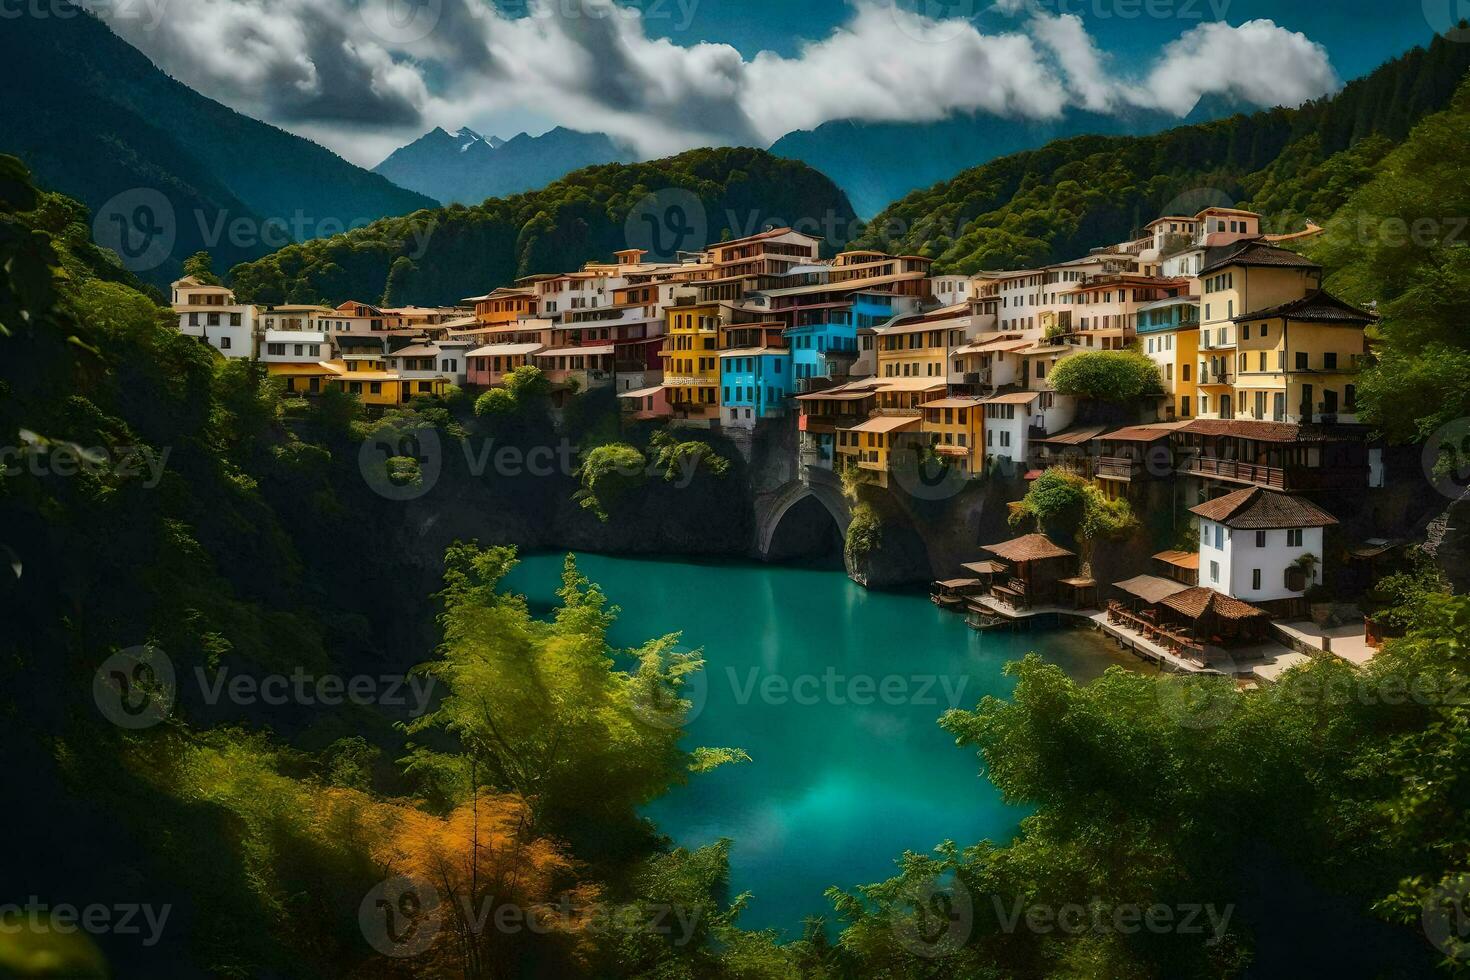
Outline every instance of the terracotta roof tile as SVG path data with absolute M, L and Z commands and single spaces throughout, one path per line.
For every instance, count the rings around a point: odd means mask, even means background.
M 1353 306 L 1320 289 L 1309 296 L 1271 308 L 1235 317 L 1233 322 L 1246 322 L 1258 319 L 1284 318 L 1304 322 L 1350 323 L 1365 325 L 1376 323 L 1378 316 Z
M 1210 614 L 1226 620 L 1241 620 L 1263 617 L 1269 618 L 1269 613 L 1252 605 L 1207 588 L 1195 587 L 1162 599 L 1159 604 L 1193 620 L 1199 620 Z
M 1336 518 L 1308 500 L 1271 491 L 1258 487 L 1251 487 L 1218 498 L 1192 508 L 1191 512 L 1201 517 L 1236 529 L 1262 530 L 1335 526 L 1339 523 Z
M 983 549 L 1009 561 L 1020 562 L 1057 558 L 1074 557 L 1074 553 L 1055 544 L 1044 534 L 1035 533 L 1002 543 L 983 547 Z

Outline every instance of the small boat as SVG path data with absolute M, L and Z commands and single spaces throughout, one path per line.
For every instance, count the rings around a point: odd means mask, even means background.
M 942 609 L 959 610 L 966 606 L 969 598 L 984 586 L 978 579 L 957 579 L 945 581 L 937 581 L 931 584 L 931 600 Z

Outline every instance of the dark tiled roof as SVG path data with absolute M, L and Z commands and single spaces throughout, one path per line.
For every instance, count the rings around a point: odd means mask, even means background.
M 1180 433 L 1209 436 L 1227 436 L 1265 442 L 1292 442 L 1303 441 L 1303 426 L 1292 423 L 1245 420 L 1195 419 L 1175 431 Z
M 1297 254 L 1258 240 L 1249 240 L 1225 246 L 1217 253 L 1215 249 L 1208 250 L 1199 275 L 1203 276 L 1230 265 L 1267 266 L 1289 268 L 1320 269 L 1319 265 Z
M 1301 498 L 1253 487 L 1241 490 L 1191 508 L 1191 512 L 1201 517 L 1236 529 L 1261 530 L 1334 526 L 1339 523 L 1332 515 L 1311 502 Z
M 1163 598 L 1159 604 L 1177 612 L 1189 619 L 1200 620 L 1211 614 L 1225 620 L 1242 620 L 1261 617 L 1269 617 L 1269 613 L 1249 604 L 1207 588 L 1197 587 Z
M 1311 295 L 1279 306 L 1236 317 L 1233 322 L 1244 322 L 1258 319 L 1285 318 L 1298 321 L 1340 323 L 1352 323 L 1366 325 L 1376 322 L 1377 316 L 1353 306 L 1323 291 L 1319 290 Z
M 1028 535 L 1003 543 L 987 546 L 983 549 L 1009 561 L 1021 562 L 1054 558 L 1073 557 L 1074 553 L 1055 544 L 1045 535 L 1037 533 Z

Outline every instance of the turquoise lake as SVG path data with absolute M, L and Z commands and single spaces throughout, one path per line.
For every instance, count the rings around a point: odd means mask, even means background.
M 611 641 L 621 647 L 682 629 L 685 646 L 703 649 L 707 667 L 691 698 L 697 704 L 686 744 L 743 747 L 754 761 L 698 776 L 645 811 L 678 844 L 692 848 L 730 837 L 732 894 L 748 891 L 755 895 L 740 924 L 749 929 L 776 928 L 795 938 L 806 916 L 832 914 L 823 890 L 881 881 L 896 872 L 895 860 L 906 850 L 926 852 L 947 838 L 963 844 L 1010 839 L 1025 810 L 1005 805 L 972 750 L 959 748 L 935 721 L 949 707 L 973 708 L 984 695 L 1008 696 L 1014 684 L 1001 670 L 1033 649 L 1081 680 L 1093 679 L 1113 664 L 1135 664 L 1088 632 L 1069 630 L 976 633 L 956 614 L 939 610 L 923 594 L 868 593 L 838 571 L 738 563 L 693 563 L 584 555 L 579 567 L 623 609 Z M 505 584 L 542 610 L 554 604 L 563 556 L 527 556 Z

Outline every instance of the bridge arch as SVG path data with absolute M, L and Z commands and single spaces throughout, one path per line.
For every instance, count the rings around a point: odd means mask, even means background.
M 757 509 L 757 552 L 762 559 L 770 559 L 780 524 L 794 508 L 806 501 L 815 499 L 835 522 L 839 536 L 844 539 L 852 519 L 851 507 L 836 485 L 824 483 L 793 481 L 782 486 Z

